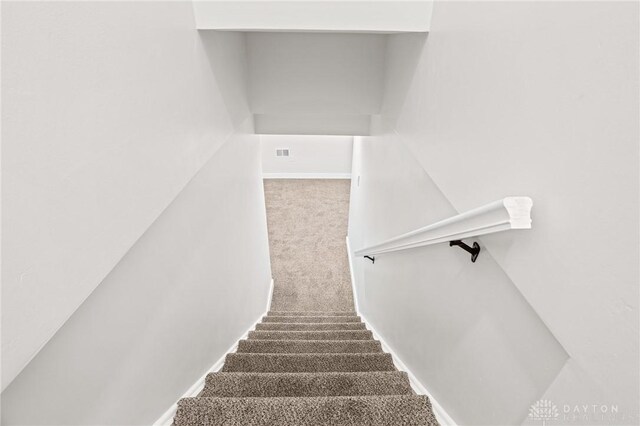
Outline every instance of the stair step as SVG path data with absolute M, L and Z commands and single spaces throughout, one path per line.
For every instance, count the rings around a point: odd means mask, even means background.
M 365 324 L 361 322 L 359 323 L 354 323 L 258 323 L 256 326 L 256 330 L 300 331 L 340 330 L 366 330 Z
M 346 323 L 353 322 L 357 323 L 361 321 L 360 316 L 264 316 L 262 322 L 269 323 Z
M 386 353 L 328 354 L 267 354 L 245 353 L 232 353 L 227 355 L 222 370 L 224 372 L 272 372 L 276 373 L 283 372 L 352 372 L 375 371 L 396 371 L 391 355 Z
M 267 340 L 369 340 L 373 339 L 372 332 L 368 330 L 354 330 L 344 331 L 341 330 L 337 331 L 250 331 L 248 334 L 248 340 L 256 339 Z
M 235 373 L 223 372 L 211 373 L 207 376 L 205 386 L 199 397 L 293 397 L 332 396 L 385 395 L 414 395 L 406 373 L 398 371 L 384 372 L 312 373 L 247 373 L 241 372 Z
M 237 353 L 381 353 L 382 349 L 379 341 L 373 340 L 241 340 L 238 344 Z
M 269 316 L 357 316 L 357 313 L 353 311 L 270 311 L 266 314 Z
M 431 411 L 429 399 L 425 396 L 409 395 L 400 396 L 357 396 L 284 398 L 185 398 L 179 401 L 178 408 L 174 421 L 174 426 L 236 426 L 243 425 L 262 426 L 281 425 L 318 426 L 322 425 L 345 426 L 365 425 L 374 426 L 434 426 L 438 424 Z

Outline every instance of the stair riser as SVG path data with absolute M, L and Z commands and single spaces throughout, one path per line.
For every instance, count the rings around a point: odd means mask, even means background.
M 278 331 L 315 331 L 338 330 L 366 330 L 366 327 L 364 323 L 259 323 L 255 326 L 257 331 L 267 331 L 271 330 Z
M 269 316 L 298 316 L 296 317 L 303 316 L 357 316 L 357 312 L 331 312 L 309 311 L 270 311 L 266 314 Z
M 382 353 L 380 342 L 372 340 L 339 341 L 323 340 L 317 341 L 299 340 L 241 340 L 238 345 L 237 353 Z
M 406 373 L 402 372 L 333 373 L 230 373 L 218 372 L 207 375 L 205 388 L 199 396 L 204 397 L 287 397 L 350 396 L 383 395 L 414 395 Z
M 240 353 L 227 355 L 222 371 L 227 372 L 271 372 L 275 373 L 284 372 L 354 372 L 377 371 L 395 371 L 395 367 L 389 354 L 303 354 L 296 355 L 284 354 L 244 354 Z
M 256 339 L 265 340 L 369 340 L 373 339 L 371 331 L 367 330 L 361 331 L 250 331 L 248 334 L 248 339 L 251 340 Z
M 267 316 L 262 318 L 262 322 L 267 323 L 358 323 L 362 321 L 359 316 L 331 316 L 309 317 L 311 316 L 304 317 L 296 316 L 286 317 Z

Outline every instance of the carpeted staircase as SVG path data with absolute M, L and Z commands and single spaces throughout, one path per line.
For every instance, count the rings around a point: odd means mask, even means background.
M 374 340 L 371 332 L 354 312 L 270 312 L 246 339 L 239 342 L 237 352 L 228 354 L 222 370 L 208 375 L 205 387 L 198 397 L 181 399 L 174 421 L 174 426 L 211 425 L 223 426 L 252 425 L 260 426 L 273 425 L 307 426 L 330 425 L 385 425 L 392 426 L 415 425 L 437 425 L 428 397 L 414 394 L 409 382 L 407 374 L 396 369 L 390 354 L 383 352 L 379 341 Z

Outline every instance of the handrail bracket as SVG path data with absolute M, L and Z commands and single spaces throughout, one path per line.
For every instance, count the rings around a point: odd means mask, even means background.
M 450 247 L 453 246 L 457 246 L 463 249 L 469 253 L 471 254 L 471 260 L 474 264 L 481 250 L 479 244 L 476 242 L 474 242 L 472 247 L 471 247 L 460 240 L 454 240 L 449 242 Z
M 364 258 L 371 260 L 372 263 L 375 263 L 375 258 L 376 257 L 372 256 L 365 255 Z

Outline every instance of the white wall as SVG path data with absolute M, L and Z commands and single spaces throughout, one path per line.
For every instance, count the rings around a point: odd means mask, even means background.
M 360 311 L 395 350 L 403 361 L 459 424 L 518 424 L 527 413 L 527 408 L 551 383 L 569 357 L 511 281 L 486 251 L 482 251 L 476 263 L 471 263 L 468 253 L 442 244 L 402 252 L 376 256 L 375 265 L 361 257 L 355 259 L 355 277 Z M 356 139 L 352 177 L 349 235 L 351 247 L 355 250 L 456 214 L 455 210 L 401 142 L 390 137 Z
M 260 135 L 262 158 L 262 169 L 264 177 L 271 177 L 287 175 L 307 176 L 347 177 L 351 174 L 353 137 L 347 136 L 270 135 Z M 276 157 L 276 149 L 289 148 L 290 157 Z
M 260 149 L 257 135 L 233 136 L 196 175 L 61 329 L 2 395 L 2 424 L 83 425 L 150 425 L 166 410 L 265 312 L 270 280 L 264 197 L 260 172 Z
M 193 9 L 189 3 L 109 2 L 57 2 L 43 3 L 7 2 L 3 3 L 2 26 L 3 50 L 3 196 L 2 381 L 4 389 L 101 282 L 153 222 L 234 131 L 234 126 L 249 117 L 245 100 L 230 101 L 230 97 L 242 97 L 245 84 L 242 69 L 244 35 L 231 33 L 200 37 L 194 29 Z M 195 232 L 189 235 L 196 243 L 201 237 Z M 255 257 L 268 256 L 264 250 L 255 252 Z M 180 274 L 175 275 L 172 282 L 182 282 Z M 117 348 L 106 348 L 118 357 Z M 147 354 L 151 365 L 155 355 Z M 112 314 L 120 310 L 112 305 Z M 134 283 L 146 287 L 148 282 Z
M 374 2 L 344 1 L 295 1 L 279 2 L 257 1 L 209 1 L 193 2 L 198 29 L 242 30 L 261 31 L 342 31 L 365 32 L 429 31 L 432 1 L 378 1 Z
M 321 129 L 314 129 L 317 134 L 341 134 L 350 122 L 355 129 L 362 127 L 363 117 L 380 111 L 383 88 L 386 36 L 381 34 L 362 34 L 253 32 L 246 34 L 249 70 L 249 88 L 251 111 L 260 117 L 257 131 L 269 121 L 277 120 L 278 129 L 287 129 L 289 125 L 293 130 L 285 133 L 310 133 L 299 131 L 300 122 L 307 122 L 310 116 L 330 117 Z M 338 124 L 339 128 L 335 129 L 333 124 Z M 272 128 L 268 133 L 275 133 Z
M 246 38 L 244 33 L 228 31 L 197 31 L 210 66 L 215 78 L 217 91 L 209 95 L 216 97 L 221 96 L 224 101 L 228 115 L 235 128 L 241 128 L 246 125 L 247 118 L 251 115 L 249 103 L 248 84 L 248 68 L 246 42 Z
M 528 195 L 534 199 L 533 230 L 482 236 L 479 262 L 472 265 L 463 251 L 440 245 L 376 258 L 375 265 L 357 260 L 359 307 L 452 416 L 461 424 L 512 424 L 525 422 L 529 405 L 543 397 L 552 400 L 563 412 L 565 404 L 614 404 L 619 410 L 613 424 L 638 424 L 638 59 L 638 5 L 634 3 L 453 2 L 435 4 L 431 31 L 426 40 L 410 35 L 390 36 L 384 114 L 375 124 L 378 136 L 364 139 L 354 157 L 353 186 L 361 174 L 361 188 L 354 188 L 349 233 L 355 248 L 509 195 Z M 573 424 L 603 424 L 591 412 Z
M 372 120 L 369 114 L 315 114 L 254 114 L 254 120 L 255 130 L 257 134 L 292 135 L 350 135 L 354 136 L 361 135 L 369 135 Z

